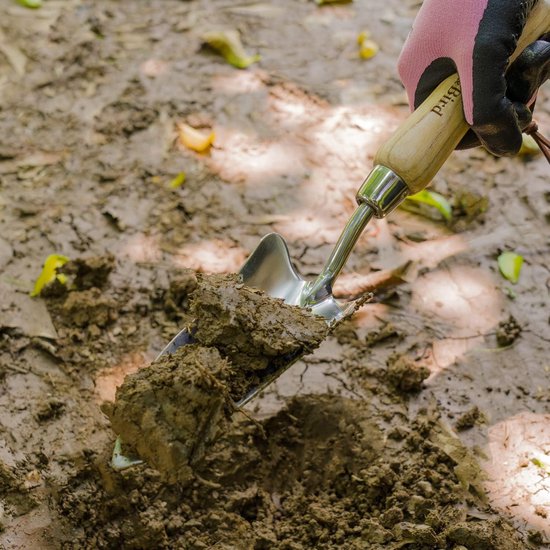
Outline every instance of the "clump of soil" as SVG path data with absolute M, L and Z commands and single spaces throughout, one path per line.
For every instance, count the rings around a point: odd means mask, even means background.
M 195 320 L 190 331 L 196 343 L 184 346 L 171 355 L 163 355 L 149 367 L 129 376 L 117 390 L 115 403 L 104 407 L 116 433 L 143 458 L 160 470 L 167 481 L 187 482 L 191 477 L 191 467 L 201 459 L 209 442 L 213 440 L 224 418 L 229 417 L 236 403 L 261 382 L 261 370 L 281 365 L 316 348 L 328 333 L 326 321 L 301 308 L 287 305 L 281 300 L 272 298 L 260 291 L 245 287 L 236 275 L 200 275 L 188 277 L 177 288 L 177 302 L 183 303 L 183 289 L 189 290 L 189 312 Z
M 489 206 L 489 197 L 467 190 L 461 190 L 454 195 L 453 208 L 453 219 L 452 226 L 455 231 L 464 231 L 470 225 L 475 222 L 482 224 Z
M 405 355 L 394 355 L 389 358 L 387 371 L 386 375 L 389 382 L 394 388 L 403 393 L 416 393 L 422 390 L 424 380 L 430 375 L 430 370 L 424 365 L 418 363 Z
M 28 487 L 25 487 L 23 476 L 12 468 L 5 464 L 0 459 L 0 493 L 1 497 L 0 504 L 0 533 L 3 529 L 4 512 L 11 511 L 18 515 L 23 514 L 34 508 L 37 504 L 36 498 L 31 494 Z
M 484 422 L 485 418 L 483 414 L 476 405 L 459 417 L 455 424 L 455 428 L 459 431 L 463 431 L 469 429 L 473 427 L 478 423 Z
M 188 309 L 189 295 L 197 288 L 197 278 L 195 273 L 191 270 L 183 270 L 178 276 L 171 280 L 168 288 L 163 298 L 163 308 L 166 314 L 171 318 L 175 320 L 180 320 L 186 316 L 185 313 Z
M 514 343 L 521 334 L 522 328 L 514 317 L 510 316 L 508 320 L 500 322 L 498 326 L 496 334 L 497 344 L 501 347 L 505 347 L 510 345 Z
M 70 261 L 58 270 L 60 272 L 74 277 L 73 285 L 79 290 L 86 290 L 94 287 L 98 288 L 102 288 L 106 283 L 110 274 L 115 266 L 115 261 L 114 256 L 107 254 L 108 255 L 85 258 L 79 258 Z
M 152 366 L 127 377 L 122 386 L 118 389 L 115 403 L 104 406 L 104 411 L 109 416 L 114 430 L 123 436 L 125 442 L 130 442 L 142 458 L 161 471 L 169 482 L 187 482 L 192 474 L 190 466 L 202 457 L 206 446 L 215 436 L 221 426 L 222 421 L 231 414 L 231 402 L 223 382 L 228 376 L 229 364 L 215 348 L 208 348 L 193 344 L 180 349 L 174 354 L 161 356 Z
M 63 412 L 65 408 L 65 404 L 63 400 L 56 398 L 52 398 L 48 400 L 41 403 L 35 415 L 36 419 L 40 422 L 45 422 L 52 419 L 59 417 Z
M 548 347 L 540 330 L 524 331 L 514 350 L 482 354 L 470 336 L 492 331 L 491 316 L 477 315 L 498 306 L 501 298 L 491 279 L 495 242 L 524 249 L 535 273 L 545 273 L 546 232 L 540 230 L 540 219 L 550 222 L 545 160 L 494 159 L 479 148 L 450 158 L 439 179 L 440 190 L 453 204 L 453 231 L 468 228 L 462 237 L 450 234 L 448 226 L 397 212 L 397 223 L 375 227 L 350 258 L 349 271 L 392 270 L 413 247 L 419 267 L 402 287 L 377 293 L 377 302 L 343 332 L 305 365 L 302 385 L 274 387 L 256 402 L 259 415 L 270 414 L 288 392 L 340 391 L 361 397 L 355 402 L 332 396 L 295 399 L 284 411 L 258 425 L 235 414 L 189 484 L 166 484 L 155 469 L 144 465 L 118 473 L 109 467 L 114 435 L 97 402 L 110 398 L 127 372 L 134 372 L 190 321 L 188 284 L 194 280 L 174 267 L 187 263 L 199 270 L 236 270 L 245 251 L 273 226 L 288 236 L 293 258 L 307 275 L 321 271 L 333 234 L 350 215 L 346 187 L 325 185 L 320 193 L 319 181 L 361 181 L 378 146 L 407 115 L 394 65 L 420 2 L 364 0 L 326 11 L 312 2 L 283 1 L 245 6 L 207 0 L 133 2 L 131 11 L 121 1 L 76 2 L 49 2 L 34 16 L 16 7 L 2 11 L 1 39 L 13 50 L 0 57 L 2 88 L 1 130 L 8 138 L 0 147 L 0 520 L 0 547 L 15 550 L 33 548 L 123 549 L 130 548 L 300 549 L 486 548 L 529 547 L 527 540 L 518 544 L 507 525 L 476 519 L 495 515 L 471 503 L 460 456 L 443 452 L 455 440 L 434 444 L 435 422 L 411 412 L 433 399 L 446 417 L 468 408 L 464 395 L 473 399 L 497 420 L 509 421 L 521 409 L 544 415 L 550 401 L 544 370 Z M 464 339 L 455 351 L 476 346 L 455 365 L 434 374 L 432 387 L 415 396 L 395 389 L 385 376 L 387 355 L 432 348 L 434 362 L 447 340 Z M 219 25 L 239 28 L 246 44 L 262 53 L 262 69 L 241 73 L 199 50 L 199 30 Z M 111 301 L 117 318 L 103 327 L 74 325 L 75 313 L 62 308 L 68 296 L 95 288 Z M 27 296 L 48 252 L 74 257 L 114 253 L 117 269 L 110 277 L 108 257 L 66 264 L 68 285 L 55 281 L 38 299 Z M 492 502 L 521 528 L 543 492 L 512 488 L 507 481 L 493 484 Z M 212 154 L 197 155 L 174 142 L 174 125 L 184 119 L 192 126 L 220 129 Z M 448 273 L 461 304 L 452 319 L 433 301 L 417 300 L 425 282 Z M 368 26 L 385 52 L 357 78 L 359 62 L 349 38 Z M 539 329 L 548 322 L 548 295 L 524 292 L 513 311 Z M 528 240 L 506 234 L 503 222 L 511 207 Z M 491 209 L 475 197 L 452 197 L 490 188 Z M 384 339 L 392 330 L 366 333 L 379 322 L 393 323 L 398 334 Z M 348 136 L 356 146 L 332 147 L 328 136 Z M 455 254 L 457 241 L 477 243 L 464 254 Z M 174 189 L 169 182 L 185 169 L 186 184 Z M 538 111 L 548 120 L 549 98 L 540 97 Z M 381 128 L 376 140 L 363 131 L 374 123 Z M 478 429 L 466 439 L 490 443 Z M 520 460 L 506 470 L 526 474 Z M 497 389 L 484 387 L 503 372 Z M 530 535 L 531 542 L 549 545 L 539 535 Z M 531 181 L 518 194 L 516 181 Z M 479 317 L 475 326 L 465 326 L 469 316 Z M 287 380 L 300 379 L 300 366 Z
M 309 352 L 316 348 L 328 333 L 327 323 L 320 317 L 316 317 L 302 308 L 287 305 L 281 300 L 268 297 L 262 291 L 244 286 L 236 276 L 218 275 L 208 276 L 200 275 L 197 286 L 192 292 L 190 304 L 190 312 L 194 319 L 195 339 L 206 346 L 214 346 L 236 366 L 249 370 L 263 370 L 275 359 L 284 361 L 290 357 Z
M 110 298 L 103 295 L 99 289 L 92 288 L 88 290 L 71 292 L 68 296 L 62 307 L 66 321 L 70 322 L 78 327 L 86 327 L 90 325 L 95 325 L 99 327 L 105 327 L 117 318 L 116 303 Z
M 481 474 L 474 457 L 451 432 L 445 429 L 435 411 L 422 410 L 416 418 L 399 417 L 404 430 L 402 439 L 387 436 L 382 412 L 361 400 L 325 395 L 297 397 L 291 400 L 285 409 L 260 424 L 242 416 L 235 417 L 196 468 L 196 475 L 189 485 L 164 485 L 155 471 L 144 465 L 119 473 L 105 467 L 106 456 L 91 458 L 87 468 L 74 477 L 57 495 L 60 512 L 81 530 L 71 544 L 99 548 L 119 547 L 130 548 L 206 548 L 211 547 L 248 549 L 349 548 L 455 548 L 459 543 L 473 549 L 499 548 L 518 550 L 525 548 L 509 525 L 494 521 L 476 491 Z

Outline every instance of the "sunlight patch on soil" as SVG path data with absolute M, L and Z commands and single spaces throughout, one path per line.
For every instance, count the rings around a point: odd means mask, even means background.
M 490 428 L 488 449 L 490 456 L 484 467 L 488 474 L 487 490 L 493 505 L 511 516 L 521 519 L 550 537 L 550 471 L 550 415 L 546 415 L 523 412 Z
M 406 246 L 404 250 L 403 256 L 420 264 L 424 267 L 433 268 L 446 259 L 457 255 L 468 250 L 469 246 L 466 240 L 460 235 L 453 235 L 418 243 L 411 243 Z
M 180 248 L 177 254 L 172 260 L 175 266 L 202 272 L 217 273 L 229 273 L 238 272 L 243 264 L 249 253 L 241 247 L 235 246 L 233 242 L 219 239 L 214 239 L 210 240 L 204 240 L 197 243 L 191 243 Z
M 211 157 L 208 162 L 209 168 L 217 172 L 220 177 L 228 181 L 249 184 L 249 185 L 264 184 L 275 176 L 291 175 L 301 171 L 302 161 L 299 148 L 293 143 L 291 139 L 285 142 L 271 142 L 258 140 L 258 136 L 251 136 L 244 133 L 226 128 L 217 129 L 216 148 L 212 150 Z
M 276 117 L 281 117 L 280 123 L 285 125 L 285 127 L 296 126 L 297 124 L 311 120 L 312 116 L 310 106 L 303 101 L 302 98 L 297 98 L 286 93 L 284 96 L 271 98 L 271 105 L 273 109 L 277 111 Z M 316 108 L 319 109 L 319 106 L 315 106 Z
M 321 142 L 326 139 L 325 143 L 331 146 L 336 146 L 337 150 L 348 153 L 355 148 L 374 142 L 376 135 L 387 132 L 388 123 L 394 119 L 394 113 L 378 107 L 372 108 L 365 112 L 341 106 L 333 108 L 320 126 L 319 130 L 316 134 Z
M 232 72 L 223 74 L 215 75 L 212 81 L 214 91 L 227 94 L 240 94 L 258 91 L 264 87 L 261 74 L 250 69 L 246 71 Z
M 140 70 L 142 74 L 146 76 L 151 78 L 155 78 L 164 74 L 168 71 L 169 67 L 168 63 L 160 59 L 153 58 L 149 58 L 140 65 Z
M 288 130 L 319 123 L 319 121 L 323 121 L 331 110 L 330 105 L 316 95 L 309 94 L 297 86 L 286 82 L 273 87 L 270 91 L 267 101 L 270 120 L 277 126 L 282 129 Z M 304 133 L 304 127 L 301 132 Z
M 149 236 L 142 233 L 138 233 L 130 236 L 122 242 L 120 251 L 122 255 L 137 263 L 154 262 L 158 262 L 161 257 L 161 252 L 159 246 L 158 239 L 155 237 Z
M 373 108 L 353 110 L 347 107 L 331 107 L 320 105 L 321 101 L 311 104 L 312 98 L 278 90 L 278 96 L 268 98 L 276 112 L 275 116 L 264 114 L 264 122 L 270 124 L 276 137 L 273 141 L 261 140 L 259 136 L 221 125 L 216 126 L 216 144 L 209 157 L 204 159 L 210 168 L 227 181 L 249 184 L 261 184 L 274 177 L 310 174 L 310 181 L 317 195 L 321 195 L 328 189 L 335 186 L 352 197 L 371 167 L 368 157 L 373 155 L 387 129 L 395 121 L 395 112 L 390 109 Z M 218 80 L 219 85 L 238 84 L 239 78 Z M 358 178 L 350 177 L 350 170 L 356 170 Z M 249 117 L 259 117 L 254 112 Z M 349 191 L 345 186 L 348 181 Z
M 446 331 L 449 337 L 433 341 L 433 355 L 436 372 L 450 366 L 472 349 L 483 344 L 483 335 L 493 330 L 501 318 L 502 296 L 490 274 L 481 269 L 457 265 L 427 273 L 412 284 L 414 306 L 428 316 L 440 319 L 449 327 Z
M 483 337 L 463 339 L 461 338 L 449 338 L 434 340 L 432 344 L 432 351 L 434 363 L 432 369 L 433 373 L 437 373 L 450 366 L 472 349 L 483 344 Z
M 146 357 L 143 353 L 133 352 L 123 356 L 118 364 L 103 370 L 98 373 L 95 380 L 95 390 L 98 398 L 96 402 L 110 401 L 114 400 L 117 387 L 121 385 L 126 376 L 135 372 L 146 365 L 153 357 Z
M 290 242 L 294 241 L 299 242 L 310 237 L 315 237 L 317 241 L 336 242 L 336 238 L 338 237 L 339 231 L 327 227 L 326 219 L 324 216 L 318 217 L 311 216 L 311 210 L 308 208 L 301 210 L 297 210 L 293 212 L 293 217 L 286 220 L 279 221 L 277 224 L 277 230 Z
M 498 324 L 501 318 L 502 295 L 498 290 L 493 278 L 484 270 L 467 266 L 454 265 L 431 272 L 418 279 L 413 285 L 413 303 L 423 312 L 438 317 L 463 333 L 464 329 L 469 330 L 468 335 L 480 334 L 488 331 Z

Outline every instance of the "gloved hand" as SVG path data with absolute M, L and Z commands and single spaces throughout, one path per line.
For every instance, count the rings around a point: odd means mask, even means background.
M 465 148 L 481 144 L 496 155 L 512 155 L 517 153 L 522 143 L 522 130 L 531 120 L 536 93 L 541 84 L 548 79 L 550 71 L 550 42 L 544 37 L 530 45 L 512 65 L 506 75 L 509 59 L 515 48 L 529 14 L 538 0 L 424 0 L 399 59 L 399 73 L 407 91 L 411 107 L 417 108 L 441 81 L 457 71 L 460 77 L 465 117 L 472 129 L 458 147 Z

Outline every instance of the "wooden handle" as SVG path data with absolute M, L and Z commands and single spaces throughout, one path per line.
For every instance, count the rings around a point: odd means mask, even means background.
M 408 186 L 411 194 L 419 192 L 428 185 L 469 129 L 464 117 L 459 77 L 456 73 L 443 81 L 432 93 L 406 120 L 395 133 L 377 152 L 373 163 L 385 166 L 397 174 Z M 511 60 L 512 61 L 531 43 L 550 30 L 550 0 L 539 0 L 530 15 Z

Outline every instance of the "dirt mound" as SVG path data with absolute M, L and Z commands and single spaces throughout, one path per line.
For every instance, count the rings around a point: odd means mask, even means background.
M 80 525 L 80 536 L 72 543 L 74 547 L 99 548 L 145 548 L 153 544 L 158 548 L 205 548 L 209 547 L 250 549 L 339 548 L 452 548 L 461 544 L 472 550 L 524 548 L 511 527 L 488 514 L 478 493 L 480 476 L 475 460 L 454 435 L 445 428 L 433 411 L 422 411 L 414 420 L 401 419 L 407 434 L 402 440 L 390 435 L 380 412 L 361 401 L 335 396 L 306 396 L 293 399 L 283 411 L 259 424 L 241 416 L 237 418 L 208 452 L 189 485 L 164 485 L 155 471 L 143 465 L 118 474 L 106 467 L 106 456 L 97 457 L 59 493 L 58 503 L 62 514 L 74 525 Z
M 190 465 L 195 465 L 202 457 L 208 444 L 220 430 L 223 419 L 228 418 L 235 408 L 233 402 L 237 402 L 261 382 L 261 370 L 289 361 L 317 347 L 328 333 L 327 322 L 303 309 L 286 305 L 281 300 L 272 298 L 257 290 L 245 287 L 236 275 L 210 276 L 200 274 L 195 277 L 191 276 L 185 286 L 189 291 L 190 315 L 195 319 L 188 331 L 198 343 L 182 347 L 175 354 L 162 356 L 150 366 L 128 377 L 117 391 L 115 404 L 103 406 L 116 433 L 143 458 L 158 469 L 168 482 L 187 482 L 191 475 Z
M 246 409 L 259 423 L 235 414 L 222 424 L 221 435 L 183 483 L 166 483 L 155 468 L 143 465 L 118 474 L 109 467 L 115 436 L 99 405 L 112 399 L 124 378 L 149 364 L 182 328 L 192 323 L 190 292 L 200 283 L 193 272 L 235 273 L 266 232 L 284 235 L 294 266 L 309 280 L 319 273 L 355 206 L 354 193 L 371 169 L 377 150 L 410 113 L 396 71 L 396 61 L 421 2 L 359 0 L 329 7 L 306 1 L 248 2 L 216 0 L 132 2 L 47 2 L 32 12 L 12 1 L 3 3 L 0 37 L 1 127 L 0 176 L 0 547 L 12 550 L 51 548 L 381 549 L 416 548 L 455 550 L 550 547 L 550 478 L 546 467 L 550 450 L 548 356 L 548 226 L 550 219 L 547 164 L 544 157 L 494 158 L 480 149 L 453 153 L 431 186 L 451 204 L 452 219 L 443 224 L 438 211 L 426 206 L 427 219 L 398 208 L 387 222 L 372 220 L 357 243 L 335 288 L 345 296 L 374 289 L 376 299 Z M 261 55 L 260 62 L 242 71 L 200 47 L 204 31 L 237 28 L 247 53 Z M 259 337 L 253 358 L 225 329 L 212 335 L 223 361 L 245 361 L 253 378 L 282 349 Z M 188 417 L 171 418 L 177 389 L 191 391 L 184 376 L 173 370 L 158 378 L 169 384 L 160 390 L 168 410 L 151 409 L 159 429 L 173 424 L 184 442 Z M 476 457 L 464 449 L 441 420 L 461 431 L 462 442 L 487 452 L 491 509 L 481 501 Z M 70 258 L 56 281 L 37 298 L 28 296 L 50 253 Z M 177 132 L 181 122 L 216 133 L 213 146 L 202 154 L 185 148 Z M 497 257 L 507 249 L 525 258 L 517 284 L 500 277 Z M 369 61 L 357 56 L 357 36 L 366 30 L 381 48 Z M 536 116 L 541 129 L 550 127 L 550 95 L 539 94 Z M 248 331 L 246 311 L 217 311 L 217 315 L 231 316 Z M 129 400 L 129 411 L 141 423 L 137 401 Z M 202 370 L 196 372 L 203 393 L 209 379 Z M 523 538 L 523 547 L 508 525 L 509 517 Z M 199 302 L 207 306 L 208 288 Z

